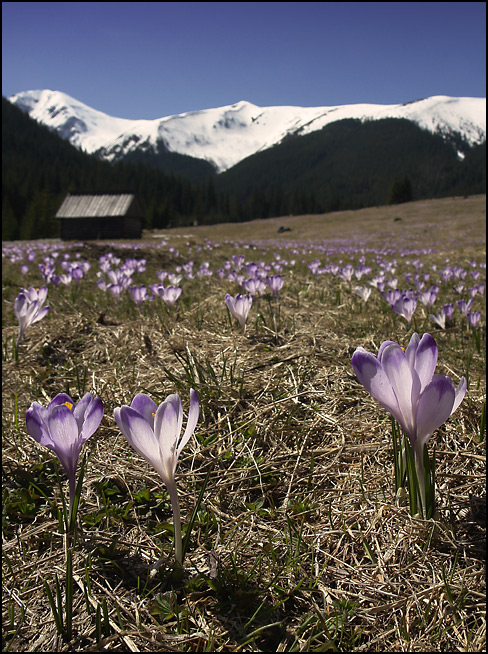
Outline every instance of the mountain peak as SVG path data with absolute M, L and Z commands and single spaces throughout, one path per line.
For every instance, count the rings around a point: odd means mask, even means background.
M 97 152 L 105 159 L 114 160 L 143 147 L 155 151 L 162 145 L 166 150 L 209 161 L 219 173 L 230 168 L 243 159 L 279 143 L 288 136 L 295 134 L 305 134 L 322 129 L 326 124 L 347 118 L 366 120 L 377 120 L 383 118 L 405 118 L 430 131 L 445 135 L 460 134 L 463 140 L 471 145 L 486 141 L 486 98 L 461 98 L 438 95 L 397 105 L 356 104 L 321 107 L 276 106 L 260 107 L 244 100 L 226 106 L 183 113 L 151 120 L 132 120 L 113 117 L 94 109 L 62 92 L 49 90 L 32 90 L 15 94 L 8 99 L 32 117 L 55 131 L 63 138 L 90 153 Z

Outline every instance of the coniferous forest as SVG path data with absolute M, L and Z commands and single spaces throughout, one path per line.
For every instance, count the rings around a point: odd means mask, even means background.
M 449 141 L 423 130 L 405 119 L 388 119 L 366 122 L 350 119 L 339 121 L 311 134 L 290 137 L 279 145 L 249 157 L 218 176 L 207 162 L 161 150 L 149 155 L 137 154 L 112 164 L 79 150 L 2 98 L 2 240 L 54 237 L 59 234 L 55 213 L 68 192 L 101 192 L 130 191 L 136 194 L 146 213 L 146 229 L 190 224 L 241 221 L 293 214 L 320 213 L 440 197 L 486 193 L 486 143 L 469 148 L 460 142 L 460 135 L 452 135 Z M 466 155 L 463 161 L 458 157 L 456 149 L 461 144 Z

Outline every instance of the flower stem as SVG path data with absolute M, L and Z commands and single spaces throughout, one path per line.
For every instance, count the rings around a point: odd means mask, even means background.
M 417 453 L 416 450 L 414 454 L 416 471 L 421 503 L 420 513 L 424 519 L 427 515 L 426 493 L 425 484 L 425 473 L 422 455 Z
M 182 538 L 181 531 L 181 524 L 179 504 L 177 489 L 175 483 L 171 483 L 168 487 L 173 513 L 174 523 L 174 532 L 175 554 L 176 561 L 181 565 L 183 561 Z

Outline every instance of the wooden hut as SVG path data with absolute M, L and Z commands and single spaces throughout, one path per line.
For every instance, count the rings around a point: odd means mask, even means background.
M 144 211 L 133 193 L 100 193 L 98 194 L 68 194 L 56 214 L 56 218 L 60 220 L 60 234 L 62 240 L 137 239 L 141 237 L 144 220 Z

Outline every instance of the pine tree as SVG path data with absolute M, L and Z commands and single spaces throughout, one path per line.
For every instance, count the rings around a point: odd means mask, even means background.
M 392 183 L 389 194 L 388 200 L 388 204 L 398 204 L 412 201 L 413 197 L 413 192 L 411 180 L 407 175 L 401 180 L 395 177 Z

